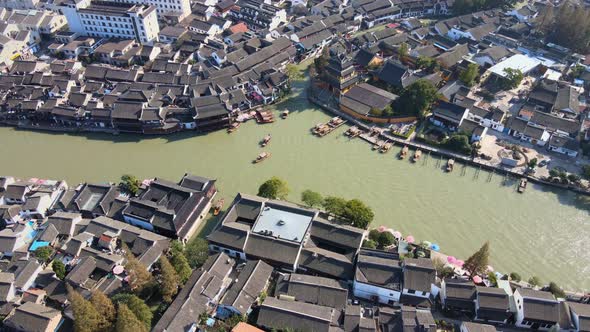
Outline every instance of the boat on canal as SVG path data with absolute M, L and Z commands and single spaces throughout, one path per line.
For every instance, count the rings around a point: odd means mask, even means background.
M 335 129 L 343 125 L 343 124 L 347 122 L 339 117 L 333 117 L 328 123 L 329 126 Z
M 260 143 L 261 147 L 265 147 L 269 144 L 271 139 L 271 135 L 269 134 L 267 135 L 266 135 Z
M 413 158 L 413 162 L 417 162 L 420 159 L 422 152 L 420 149 L 417 149 L 414 154 Z
M 271 110 L 257 110 L 256 113 L 256 119 L 257 123 L 261 124 L 270 123 L 274 122 L 274 116 Z
M 224 203 L 224 198 L 221 198 L 215 203 L 213 211 L 213 215 L 216 216 L 218 215 L 223 207 Z
M 229 128 L 227 130 L 228 133 L 232 133 L 236 131 L 238 131 L 237 130 L 241 124 L 241 122 L 234 122 L 232 123 L 231 123 Z
M 281 113 L 281 117 L 282 119 L 286 119 L 288 117 L 289 113 L 289 112 L 290 111 L 286 110 Z
M 446 170 L 448 172 L 452 172 L 453 170 L 454 165 L 455 161 L 455 160 L 451 158 L 451 159 L 448 160 Z
M 526 178 L 521 178 L 519 184 L 517 191 L 520 193 L 524 193 L 526 189 L 527 185 L 528 182 Z
M 263 161 L 271 156 L 271 154 L 267 152 L 263 152 L 259 154 L 253 162 L 254 163 L 259 163 Z
M 372 146 L 372 150 L 380 150 L 385 143 L 384 141 L 379 140 L 375 142 Z
M 406 144 L 402 149 L 399 154 L 399 159 L 402 159 L 403 160 L 406 156 L 409 150 L 408 146 Z
M 353 138 L 359 136 L 361 133 L 360 129 L 358 127 L 354 126 L 351 126 L 345 133 L 345 135 L 349 137 L 349 138 Z
M 382 145 L 379 151 L 381 152 L 379 153 L 384 153 L 388 152 L 391 148 L 393 144 L 390 142 L 386 142 L 386 143 Z

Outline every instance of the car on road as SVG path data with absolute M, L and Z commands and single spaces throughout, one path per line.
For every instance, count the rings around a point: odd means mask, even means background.
M 550 161 L 550 160 L 545 159 L 541 161 L 540 161 L 538 165 L 540 167 L 544 167 L 548 165 Z

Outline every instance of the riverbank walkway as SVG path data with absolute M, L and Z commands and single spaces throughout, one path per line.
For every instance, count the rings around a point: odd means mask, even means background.
M 504 166 L 490 163 L 480 158 L 473 158 L 446 150 L 431 146 L 418 142 L 406 140 L 386 133 L 384 128 L 377 128 L 361 121 L 317 98 L 313 96 L 313 94 L 310 90 L 307 94 L 309 101 L 327 112 L 348 120 L 348 123 L 368 132 L 374 130 L 380 131 L 378 136 L 360 135 L 359 137 L 374 145 L 378 139 L 387 140 L 402 146 L 406 145 L 411 148 L 419 149 L 428 154 L 432 154 L 454 159 L 476 168 L 485 170 L 504 175 L 513 176 L 517 178 L 525 178 L 534 183 L 545 185 L 560 189 L 571 190 L 579 194 L 590 196 L 590 191 L 577 187 L 550 182 L 536 177 L 512 170 Z

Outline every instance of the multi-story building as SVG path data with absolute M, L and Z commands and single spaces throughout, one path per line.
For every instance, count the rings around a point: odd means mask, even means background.
M 86 36 L 128 39 L 135 39 L 143 44 L 149 44 L 157 40 L 159 32 L 159 28 L 155 6 L 143 4 L 137 4 L 109 1 L 97 1 L 83 0 L 76 2 L 71 1 L 62 3 L 59 9 L 66 16 L 70 30 Z
M 255 30 L 269 29 L 270 30 L 277 28 L 280 23 L 287 22 L 286 11 L 283 9 L 266 3 L 260 0 L 242 0 L 232 7 L 230 14 L 234 19 L 245 22 L 250 29 Z
M 143 4 L 152 5 L 156 7 L 158 17 L 166 15 L 178 15 L 180 20 L 191 14 L 191 9 L 190 0 L 114 0 L 117 2 L 133 4 Z
M 37 6 L 40 1 L 38 0 L 0 0 L 0 6 L 1 8 L 12 9 L 34 9 L 38 8 Z

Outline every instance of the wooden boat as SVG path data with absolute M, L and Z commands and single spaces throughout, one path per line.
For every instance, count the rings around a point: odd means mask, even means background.
M 385 153 L 389 151 L 391 148 L 393 144 L 391 142 L 387 142 L 381 146 L 380 150 L 378 150 L 382 153 Z
M 236 132 L 239 127 L 241 123 L 239 122 L 233 122 L 227 130 L 228 133 Z
M 224 203 L 224 198 L 222 198 L 216 202 L 214 206 L 213 213 L 214 216 L 217 216 L 220 212 L 223 207 Z
M 526 178 L 521 178 L 517 191 L 520 193 L 524 193 L 525 190 L 527 186 L 527 182 L 528 182 Z
M 289 112 L 290 111 L 286 110 L 281 113 L 281 117 L 282 119 L 286 119 L 288 117 L 289 113 Z
M 452 172 L 454 165 L 455 160 L 451 158 L 451 159 L 448 160 L 446 170 L 448 172 Z
M 263 139 L 260 144 L 261 144 L 262 148 L 263 147 L 267 146 L 270 142 L 271 138 L 271 135 L 269 134 L 267 135 L 263 138 Z
M 270 157 L 271 154 L 266 152 L 263 152 L 259 154 L 253 162 L 255 163 L 259 163 L 266 159 Z
M 406 144 L 402 149 L 399 154 L 399 157 L 400 159 L 404 159 L 407 154 L 409 150 L 408 146 Z
M 358 127 L 354 126 L 351 126 L 345 133 L 345 135 L 349 137 L 349 138 L 353 138 L 359 136 L 361 132 Z
M 385 142 L 378 140 L 380 141 L 378 141 L 372 146 L 372 150 L 378 150 L 378 149 L 380 150 L 385 143 Z
M 420 159 L 422 152 L 420 149 L 417 149 L 414 154 L 413 159 L 414 162 L 416 162 Z
M 346 122 L 339 117 L 334 117 L 327 123 L 332 127 L 337 127 L 345 123 Z
M 257 110 L 256 113 L 256 119 L 257 123 L 261 123 L 262 124 L 266 123 L 270 123 L 274 122 L 274 117 L 272 111 L 266 110 Z

